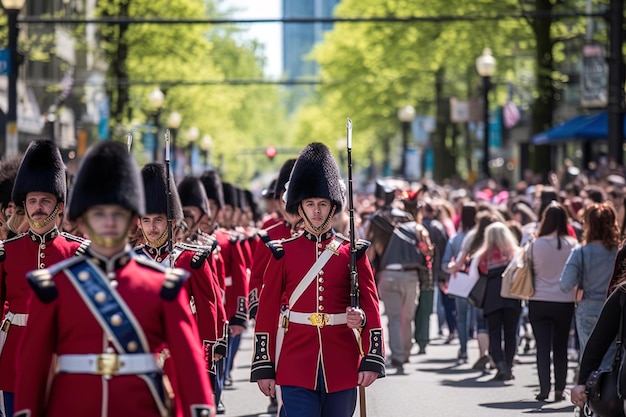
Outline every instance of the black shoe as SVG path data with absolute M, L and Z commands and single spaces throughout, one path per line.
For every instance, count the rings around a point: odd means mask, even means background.
M 216 414 L 225 414 L 225 407 L 222 401 L 220 401 L 216 408 Z
M 545 402 L 548 398 L 548 394 L 540 393 L 535 396 L 536 401 Z
M 566 399 L 565 394 L 563 391 L 555 391 L 555 397 L 554 402 L 558 402 L 563 401 Z
M 489 362 L 489 357 L 486 355 L 481 357 L 476 361 L 472 367 L 473 370 L 483 371 L 487 368 L 486 367 Z
M 423 355 L 426 354 L 426 348 L 424 347 L 422 348 L 421 346 L 417 354 L 419 355 Z

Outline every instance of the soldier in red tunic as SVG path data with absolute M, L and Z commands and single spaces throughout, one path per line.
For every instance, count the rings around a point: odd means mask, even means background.
M 82 417 L 86 416 L 115 417 L 119 416 L 158 417 L 169 415 L 161 373 L 156 361 L 156 351 L 166 344 L 174 361 L 178 386 L 173 388 L 181 406 L 179 410 L 184 417 L 212 416 L 213 399 L 195 321 L 189 307 L 189 298 L 183 286 L 188 273 L 178 269 L 168 270 L 147 259 L 136 256 L 127 242 L 131 226 L 144 211 L 144 198 L 140 172 L 124 144 L 107 141 L 95 145 L 85 156 L 79 168 L 68 206 L 68 215 L 92 241 L 85 254 L 28 275 L 28 281 L 34 292 L 30 307 L 30 321 L 23 338 L 17 364 L 19 369 L 28 370 L 18 374 L 16 396 L 16 417 Z
M 0 240 L 3 240 L 9 237 L 14 237 L 14 233 L 9 233 L 10 229 L 6 223 L 15 210 L 16 206 L 14 201 L 12 199 L 12 191 L 19 166 L 23 156 L 16 156 L 0 161 Z
M 320 143 L 312 143 L 305 148 L 295 164 L 287 187 L 286 212 L 300 215 L 304 222 L 305 232 L 296 238 L 272 242 L 268 245 L 274 254 L 268 265 L 256 317 L 255 342 L 251 379 L 267 397 L 276 395 L 276 385 L 280 386 L 281 415 L 303 417 L 351 417 L 356 407 L 356 386 L 366 387 L 384 375 L 384 344 L 376 288 L 370 264 L 365 255 L 368 243 L 358 240 L 356 250 L 358 279 L 360 290 L 360 309 L 351 308 L 350 250 L 349 239 L 335 233 L 331 226 L 332 216 L 344 206 L 344 189 L 337 165 L 328 148 Z M 276 329 L 280 321 L 283 328 Z
M 59 231 L 57 224 L 64 207 L 66 193 L 65 168 L 59 151 L 52 141 L 38 140 L 30 144 L 21 162 L 12 191 L 12 201 L 24 208 L 30 227 L 27 233 L 23 233 L 0 243 L 0 307 L 7 303 L 9 309 L 0 327 L 0 389 L 3 393 L 0 397 L 0 415 L 9 417 L 13 415 L 13 395 L 15 391 L 16 367 L 16 359 L 19 349 L 18 345 L 23 335 L 28 318 L 27 303 L 29 295 L 29 288 L 25 277 L 28 271 L 41 269 L 73 256 L 83 243 L 82 252 L 87 244 L 80 239 Z
M 221 290 L 209 263 L 213 260 L 212 252 L 217 248 L 216 240 L 213 247 L 200 246 L 182 242 L 171 242 L 172 237 L 168 229 L 168 195 L 166 174 L 164 165 L 159 163 L 149 163 L 141 170 L 146 200 L 146 211 L 138 223 L 146 243 L 135 248 L 135 252 L 148 258 L 166 267 L 172 266 L 186 271 L 191 275 L 184 285 L 190 298 L 189 303 L 197 323 L 202 347 L 205 353 L 207 371 L 214 374 L 214 360 L 218 360 L 226 355 L 226 342 L 221 337 L 223 322 L 225 315 L 222 303 Z M 169 206 L 172 213 L 172 222 L 179 223 L 183 218 L 182 208 L 175 185 L 170 177 L 170 199 Z M 166 371 L 170 376 L 170 368 L 166 367 Z M 166 350 L 163 356 L 167 356 Z

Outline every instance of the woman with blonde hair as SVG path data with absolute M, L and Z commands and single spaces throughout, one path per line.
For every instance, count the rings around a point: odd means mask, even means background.
M 506 381 L 514 378 L 511 371 L 517 346 L 517 327 L 521 311 L 521 301 L 501 297 L 502 272 L 514 257 L 519 249 L 516 239 L 508 227 L 503 222 L 496 222 L 489 225 L 485 230 L 485 237 L 483 245 L 476 254 L 478 273 L 487 277 L 487 286 L 483 308 L 483 313 L 486 320 L 489 333 L 489 353 L 496 365 L 497 373 L 493 380 Z
M 562 291 L 568 292 L 577 287 L 579 292 L 582 292 L 582 298 L 578 301 L 575 314 L 576 325 L 579 341 L 580 351 L 584 353 L 584 348 L 596 322 L 607 296 L 607 292 L 612 275 L 617 251 L 620 240 L 620 233 L 615 210 L 610 203 L 596 203 L 588 205 L 584 212 L 583 237 L 583 245 L 573 250 L 570 255 L 561 274 L 559 283 Z M 610 368 L 615 352 L 614 346 L 607 353 L 602 363 L 602 368 Z

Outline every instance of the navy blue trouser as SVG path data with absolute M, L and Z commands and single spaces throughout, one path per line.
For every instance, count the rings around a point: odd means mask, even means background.
M 0 391 L 0 417 L 12 417 L 14 413 L 14 393 L 5 391 Z
M 356 407 L 357 393 L 357 387 L 333 393 L 327 393 L 325 388 L 322 368 L 318 373 L 317 389 L 313 390 L 292 386 L 280 386 L 283 405 L 280 412 L 280 417 L 351 417 L 354 413 Z

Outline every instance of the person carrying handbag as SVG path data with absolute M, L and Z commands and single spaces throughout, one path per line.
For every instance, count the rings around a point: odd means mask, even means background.
M 567 352 L 570 327 L 574 312 L 575 289 L 566 293 L 561 291 L 559 287 L 560 274 L 571 252 L 577 245 L 577 241 L 569 235 L 567 227 L 567 214 L 563 206 L 553 201 L 543 212 L 536 238 L 531 245 L 534 276 L 534 292 L 529 301 L 529 319 L 536 342 L 536 350 L 537 368 L 540 390 L 536 397 L 537 401 L 544 401 L 548 398 L 551 388 L 551 366 L 554 370 L 555 401 L 563 401 L 567 374 Z

